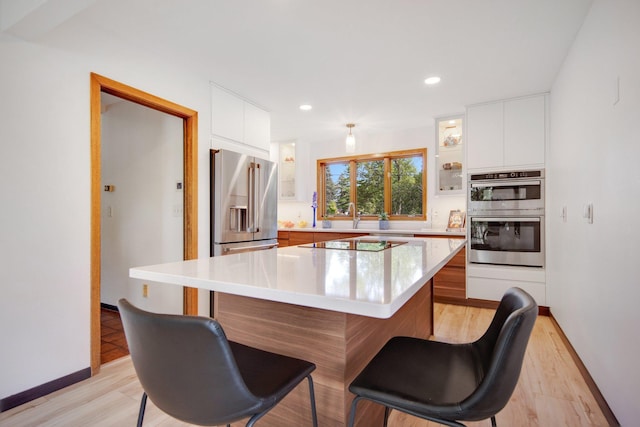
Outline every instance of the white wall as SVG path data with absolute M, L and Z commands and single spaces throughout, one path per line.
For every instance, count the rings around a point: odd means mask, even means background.
M 89 76 L 92 71 L 199 111 L 199 189 L 198 225 L 199 231 L 198 249 L 200 257 L 208 256 L 208 156 L 210 123 L 209 114 L 209 76 L 200 75 L 180 66 L 180 61 L 152 61 L 145 52 L 131 52 L 127 45 L 116 45 L 117 41 L 104 39 L 89 43 L 86 51 L 71 51 L 17 41 L 0 41 L 0 91 L 1 95 L 0 110 L 0 192 L 3 210 L 0 225 L 0 336 L 2 340 L 0 355 L 0 399 L 7 397 L 90 366 L 90 149 Z
M 637 425 L 640 414 L 637 398 L 640 393 L 640 369 L 637 363 L 640 346 L 637 336 L 640 325 L 638 263 L 638 243 L 640 235 L 636 217 L 640 209 L 640 142 L 635 130 L 640 115 L 640 4 L 637 0 L 596 0 L 552 88 L 551 95 L 551 126 L 550 163 L 548 170 L 549 210 L 548 295 L 552 312 L 588 369 L 623 427 Z M 589 225 L 582 216 L 583 205 L 592 202 L 594 206 L 594 223 Z M 619 101 L 615 104 L 615 83 L 618 76 L 620 84 Z M 563 223 L 560 216 L 563 205 L 568 209 L 567 223 Z
M 183 260 L 183 192 L 176 189 L 176 182 L 183 182 L 183 119 L 123 100 L 108 106 L 102 115 L 102 185 L 115 185 L 115 192 L 102 192 L 102 225 L 101 302 L 115 306 L 120 298 L 126 298 L 138 307 L 157 312 L 181 314 L 183 310 L 183 289 L 178 286 L 145 281 L 129 278 L 129 267 Z M 148 297 L 143 297 L 142 288 L 144 282 L 148 284 Z
M 435 142 L 435 130 L 432 124 L 424 127 L 397 132 L 383 132 L 377 133 L 361 131 L 353 132 L 356 136 L 356 154 L 366 154 L 427 147 L 427 207 L 428 221 L 391 221 L 391 229 L 446 228 L 447 224 L 449 211 L 455 209 L 465 210 L 465 194 L 440 196 L 435 194 L 436 187 Z M 344 140 L 311 143 L 299 140 L 296 145 L 297 163 L 303 170 L 297 172 L 297 178 L 303 180 L 303 185 L 296 186 L 301 193 L 297 201 L 279 201 L 278 210 L 278 220 L 290 220 L 295 223 L 303 219 L 312 225 L 312 213 L 311 204 L 313 192 L 316 191 L 316 163 L 318 159 L 341 157 L 346 155 L 344 148 Z M 333 228 L 351 228 L 351 221 L 333 221 Z M 359 228 L 377 228 L 375 221 L 361 221 Z M 430 121 L 425 117 L 425 123 Z

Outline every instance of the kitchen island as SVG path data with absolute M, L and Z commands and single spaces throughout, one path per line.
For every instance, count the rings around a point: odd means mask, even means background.
M 222 325 L 229 339 L 245 344 L 314 362 L 318 366 L 313 375 L 316 388 L 316 400 L 320 426 L 345 426 L 352 397 L 347 388 L 350 382 L 391 336 L 404 335 L 426 338 L 433 333 L 433 296 L 431 279 L 464 245 L 464 239 L 422 238 L 398 238 L 388 239 L 398 244 L 378 251 L 373 243 L 380 240 L 380 236 L 352 239 L 363 243 L 361 250 L 329 249 L 297 246 L 130 269 L 131 277 L 216 291 L 215 317 Z M 260 425 L 299 426 L 310 425 L 310 413 L 307 387 L 303 384 L 260 421 Z M 383 408 L 362 403 L 357 425 L 368 426 L 381 422 Z

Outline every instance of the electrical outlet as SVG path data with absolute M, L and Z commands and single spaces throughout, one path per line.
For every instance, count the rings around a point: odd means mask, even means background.
M 145 298 L 149 297 L 148 296 L 148 284 L 143 284 L 142 292 L 142 296 Z
M 583 216 L 586 220 L 588 224 L 593 224 L 593 203 L 589 203 L 584 205 L 583 214 Z

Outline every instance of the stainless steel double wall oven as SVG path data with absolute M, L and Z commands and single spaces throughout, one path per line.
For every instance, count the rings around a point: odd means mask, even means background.
M 545 209 L 544 170 L 522 170 L 469 175 L 468 190 L 469 263 L 535 267 L 544 267 L 545 257 L 545 227 L 544 215 Z

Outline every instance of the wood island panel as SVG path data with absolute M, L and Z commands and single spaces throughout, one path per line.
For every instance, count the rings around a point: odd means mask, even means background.
M 311 361 L 318 366 L 313 375 L 319 426 L 346 426 L 353 396 L 348 390 L 349 384 L 379 350 L 391 337 L 401 335 L 428 338 L 433 332 L 433 301 L 432 284 L 430 280 L 401 308 L 390 319 L 381 319 L 221 293 L 216 298 L 216 317 L 223 327 L 228 338 L 234 341 L 259 348 Z M 308 386 L 305 380 L 275 408 L 259 421 L 259 426 L 302 426 L 311 425 Z M 365 427 L 382 424 L 383 407 L 362 401 L 358 406 L 357 426 Z M 234 427 L 245 425 L 241 422 L 233 424 Z
M 367 236 L 367 233 L 335 232 L 319 232 L 295 230 L 288 231 L 284 230 L 278 230 L 278 241 L 279 247 L 293 246 L 303 244 L 348 238 Z
M 332 232 L 315 232 L 314 235 L 314 242 L 318 242 L 348 238 L 352 238 L 357 237 L 366 236 L 369 234 L 363 233 L 354 233 Z

